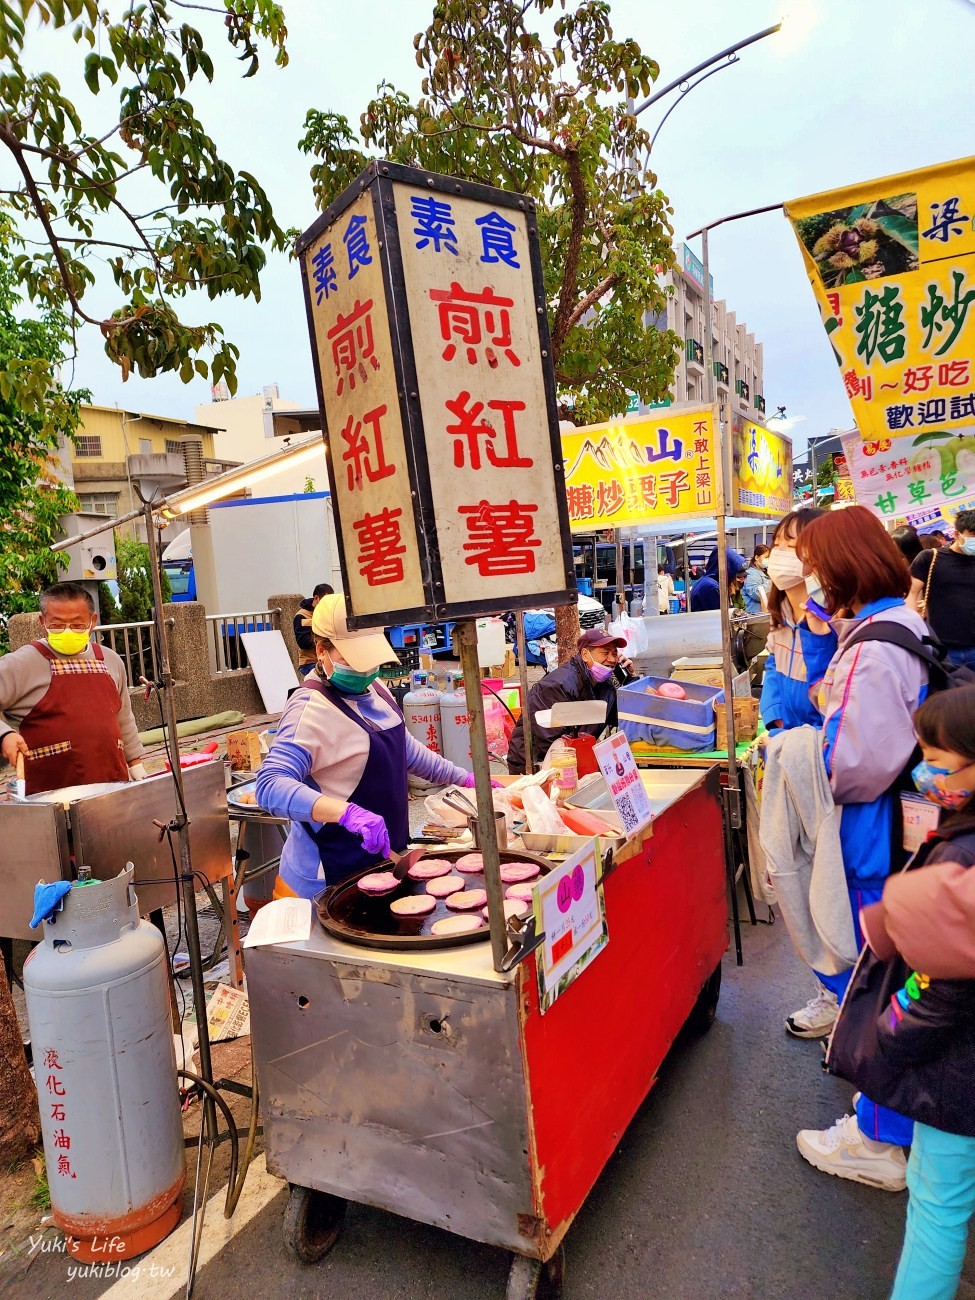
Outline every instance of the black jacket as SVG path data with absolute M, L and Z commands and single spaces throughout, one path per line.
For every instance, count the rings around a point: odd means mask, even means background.
M 311 628 L 311 617 L 313 609 L 313 602 L 311 598 L 305 598 L 301 603 L 293 621 L 293 629 L 295 640 L 299 650 L 299 664 L 314 663 L 317 657 L 315 648 L 314 637 Z
M 528 707 L 532 722 L 533 761 L 537 768 L 553 741 L 564 735 L 588 734 L 597 737 L 607 725 L 613 729 L 617 724 L 617 681 L 612 677 L 600 685 L 593 681 L 580 654 L 576 653 L 564 664 L 548 673 L 529 689 Z M 543 728 L 534 723 L 534 713 L 549 708 L 555 703 L 581 700 L 605 700 L 608 707 L 606 722 L 583 727 L 563 728 Z M 519 774 L 525 773 L 525 751 L 523 722 L 520 717 L 512 731 L 507 758 L 509 772 Z
M 885 963 L 866 948 L 854 971 L 827 1054 L 826 1069 L 858 1086 L 870 1099 L 914 1120 L 949 1133 L 975 1137 L 975 980 L 932 980 L 910 968 L 899 955 Z M 975 820 L 957 818 L 917 852 L 905 870 L 915 870 L 936 862 L 953 861 L 971 869 L 975 864 Z

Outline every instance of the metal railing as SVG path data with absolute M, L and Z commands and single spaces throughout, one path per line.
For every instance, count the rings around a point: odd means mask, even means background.
M 158 661 L 156 639 L 153 622 L 138 622 L 98 625 L 94 629 L 96 639 L 120 656 L 125 665 L 127 682 L 130 687 L 138 687 L 143 676 L 153 680 L 158 680 Z
M 235 614 L 207 615 L 208 635 L 212 670 L 218 673 L 248 667 L 248 658 L 240 635 L 244 632 L 258 632 L 274 630 L 274 620 L 281 610 L 262 610 Z

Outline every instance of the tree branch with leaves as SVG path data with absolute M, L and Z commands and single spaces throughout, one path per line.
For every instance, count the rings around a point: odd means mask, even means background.
M 650 166 L 650 138 L 633 115 L 632 100 L 648 92 L 660 69 L 633 39 L 616 40 L 606 0 L 588 0 L 570 7 L 567 0 L 440 0 L 428 28 L 413 39 L 422 83 L 415 99 L 384 81 L 361 115 L 358 134 L 343 115 L 318 108 L 308 112 L 300 148 L 315 159 L 310 173 L 318 206 L 323 209 L 349 185 L 374 156 L 526 194 L 536 200 L 560 416 L 579 425 L 596 422 L 626 411 L 631 393 L 648 403 L 668 395 L 682 342 L 674 332 L 654 327 L 667 303 L 661 273 L 673 265 L 671 209 Z M 574 609 L 569 619 L 559 610 L 560 658 L 573 651 L 579 624 Z
M 67 313 L 74 321 L 98 327 L 107 353 L 126 377 L 133 370 L 146 377 L 174 370 L 186 383 L 197 374 L 236 389 L 237 349 L 216 322 L 193 324 L 184 320 L 182 298 L 200 289 L 212 300 L 227 293 L 259 300 L 267 250 L 287 249 L 291 236 L 276 223 L 268 196 L 255 177 L 225 161 L 186 97 L 195 79 L 214 80 L 214 64 L 200 31 L 175 15 L 176 11 L 197 10 L 221 20 L 222 33 L 250 78 L 259 70 L 259 42 L 268 42 L 279 65 L 287 64 L 285 15 L 275 0 L 228 0 L 211 5 L 169 0 L 134 2 L 114 21 L 96 0 L 0 0 L 0 144 L 16 166 L 19 184 L 5 195 L 18 219 L 40 234 L 13 257 L 12 270 L 34 303 Z M 117 120 L 86 130 L 82 114 L 50 72 L 32 71 L 28 64 L 27 23 L 33 21 L 87 50 L 83 76 L 93 98 L 117 94 Z M 107 316 L 88 306 L 87 292 L 97 284 L 102 249 L 115 246 L 106 263 L 121 301 Z M 133 211 L 126 183 L 136 177 L 159 185 L 159 206 L 146 213 Z M 87 110 L 94 117 L 104 100 Z

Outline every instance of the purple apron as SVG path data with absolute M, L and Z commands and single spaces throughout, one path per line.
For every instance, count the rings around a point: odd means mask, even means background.
M 377 694 L 394 709 L 400 721 L 388 729 L 377 728 L 349 707 L 341 693 L 321 680 L 317 674 L 310 674 L 302 688 L 319 691 L 348 718 L 369 734 L 369 749 L 366 764 L 358 784 L 348 800 L 381 817 L 387 826 L 393 851 L 403 851 L 409 839 L 408 788 L 405 721 L 394 699 L 384 687 L 376 685 Z M 378 855 L 366 852 L 361 839 L 336 823 L 327 823 L 316 830 L 308 823 L 304 823 L 305 830 L 316 841 L 327 886 L 338 884 L 353 874 L 383 861 Z

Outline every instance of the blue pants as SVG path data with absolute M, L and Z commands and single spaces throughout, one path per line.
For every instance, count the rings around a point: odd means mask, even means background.
M 956 1294 L 964 1262 L 969 1221 L 975 1211 L 975 1138 L 955 1135 L 919 1123 L 915 1125 L 914 1142 L 907 1169 L 909 1198 L 905 1236 L 891 1300 L 951 1300 Z
M 969 648 L 955 648 L 947 650 L 947 657 L 949 661 L 956 665 L 972 668 L 975 668 L 975 647 Z
M 907 1146 L 912 1144 L 912 1122 L 893 1111 L 872 1102 L 861 1093 L 854 1105 L 860 1132 L 877 1141 Z M 865 907 L 880 900 L 883 890 L 883 882 L 875 889 L 850 889 L 850 899 L 857 945 L 862 949 L 863 941 L 859 923 L 860 911 Z M 842 1000 L 852 975 L 852 969 L 830 976 L 815 971 L 820 982 Z

